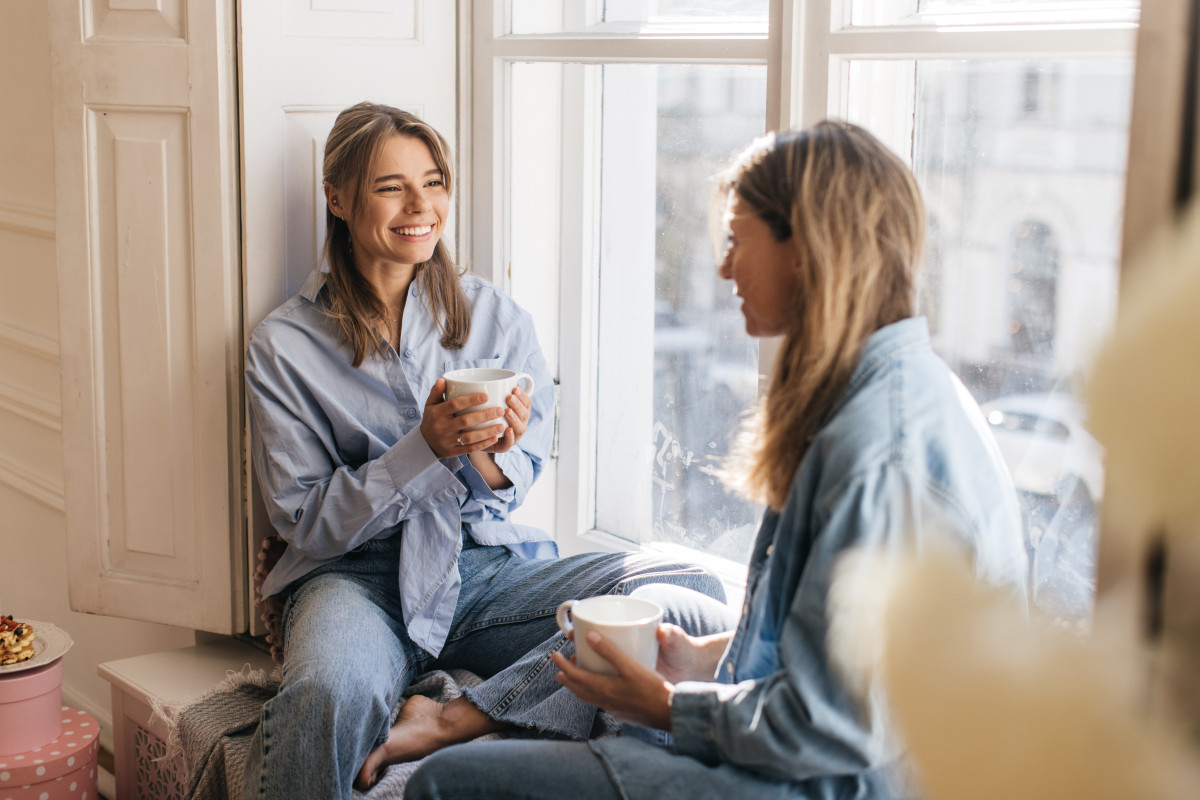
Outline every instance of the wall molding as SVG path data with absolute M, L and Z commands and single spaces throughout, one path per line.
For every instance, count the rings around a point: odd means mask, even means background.
M 5 411 L 28 420 L 45 428 L 62 433 L 61 406 L 52 400 L 39 396 L 4 381 L 0 381 L 0 411 Z
M 10 229 L 19 232 L 51 239 L 55 238 L 55 215 L 53 209 L 32 206 L 0 200 L 0 228 Z
M 34 499 L 55 510 L 65 513 L 65 491 L 62 484 L 31 474 L 28 470 L 0 455 L 0 482 Z
M 4 322 L 0 322 L 0 345 L 25 352 L 51 362 L 57 362 L 59 358 L 59 346 L 57 341 L 48 337 L 22 329 Z

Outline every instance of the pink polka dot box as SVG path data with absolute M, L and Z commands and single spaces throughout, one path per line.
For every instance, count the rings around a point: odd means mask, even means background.
M 61 706 L 61 733 L 59 737 L 47 744 L 22 753 L 0 755 L 0 800 L 98 800 L 97 781 L 97 759 L 99 727 L 95 719 L 84 711 Z

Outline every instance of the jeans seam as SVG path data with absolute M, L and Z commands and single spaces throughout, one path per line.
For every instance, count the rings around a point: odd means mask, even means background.
M 494 626 L 526 622 L 537 619 L 552 617 L 557 613 L 557 607 L 549 609 L 543 609 L 532 612 L 528 612 L 521 614 L 513 614 L 481 620 L 469 626 L 461 626 L 457 635 L 448 638 L 447 641 L 458 641 L 480 630 Z
M 504 713 L 519 697 L 530 684 L 548 667 L 553 663 L 548 653 L 544 658 L 539 659 L 535 666 L 526 673 L 522 680 L 500 699 L 495 704 L 487 714 L 495 718 Z M 569 640 L 564 637 L 552 647 L 551 652 L 559 652 L 565 647 Z

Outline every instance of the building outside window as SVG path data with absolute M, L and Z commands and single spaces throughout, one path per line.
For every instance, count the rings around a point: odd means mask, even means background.
M 710 473 L 768 374 L 775 345 L 745 336 L 738 306 L 716 274 L 708 228 L 710 178 L 735 153 L 766 130 L 806 126 L 828 116 L 856 121 L 880 137 L 911 164 L 925 196 L 930 221 L 921 302 L 940 352 L 983 406 L 1025 503 L 1030 547 L 1042 599 L 1067 621 L 1086 620 L 1093 582 L 1096 516 L 1103 489 L 1101 454 L 1086 430 L 1077 399 L 1088 363 L 1114 320 L 1137 7 L 1135 2 L 984 0 L 852 0 L 828 3 L 636 0 L 578 3 L 512 0 L 474 11 L 472 163 L 490 182 L 472 201 L 471 237 L 478 256 L 507 266 L 508 289 L 537 316 L 539 332 L 560 383 L 558 460 L 536 521 L 554 530 L 566 552 L 611 547 L 687 548 L 695 557 L 713 557 L 735 577 L 749 551 L 761 510 L 725 492 Z

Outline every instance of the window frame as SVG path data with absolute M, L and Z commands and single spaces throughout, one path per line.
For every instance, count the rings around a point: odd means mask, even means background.
M 828 116 L 848 116 L 849 65 L 856 60 L 904 60 L 928 58 L 1017 59 L 1131 56 L 1136 48 L 1138 10 L 1117 2 L 1080 12 L 1071 23 L 1042 16 L 1033 22 L 1018 22 L 1011 13 L 911 15 L 900 25 L 858 26 L 850 24 L 852 1 L 770 0 L 768 34 L 655 31 L 642 37 L 625 25 L 593 25 L 586 33 L 506 34 L 508 2 L 472 3 L 460 0 L 460 40 L 470 43 L 461 55 L 465 88 L 460 94 L 461 140 L 471 180 L 460 202 L 465 251 L 486 277 L 507 290 L 510 286 L 508 248 L 504 238 L 510 222 L 505 196 L 509 174 L 508 107 L 511 64 L 518 62 L 765 65 L 767 71 L 766 130 L 808 126 Z M 595 471 L 595 372 L 593 360 L 598 289 L 590 283 L 588 265 L 598 263 L 598 238 L 594 224 L 598 174 L 563 175 L 564 213 L 560 235 L 559 318 L 579 321 L 542 337 L 557 335 L 560 406 L 552 530 L 563 552 L 628 549 L 632 542 L 593 528 Z M 911 152 L 911 117 L 877 134 L 900 152 Z M 595 120 L 579 120 L 579 147 L 597 148 Z M 766 375 L 779 343 L 768 339 L 760 345 L 759 372 Z M 743 567 L 717 558 L 712 565 L 735 580 Z M 689 557 L 703 560 L 703 554 L 688 550 Z M 590 3 L 584 13 L 596 13 Z

